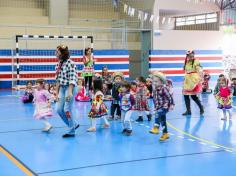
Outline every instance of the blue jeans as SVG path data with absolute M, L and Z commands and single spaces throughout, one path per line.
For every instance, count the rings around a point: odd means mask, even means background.
M 168 109 L 162 108 L 158 110 L 157 110 L 155 114 L 155 122 L 154 126 L 162 126 L 163 130 L 163 133 L 167 133 L 168 132 L 167 127 L 166 119 L 166 115 L 168 111 Z
M 75 134 L 75 126 L 76 124 L 74 115 L 72 111 L 72 106 L 74 101 L 75 87 L 74 89 L 72 99 L 71 97 L 70 101 L 66 101 L 66 99 L 68 92 L 69 86 L 60 86 L 59 91 L 58 99 L 59 97 L 59 99 L 56 105 L 57 112 L 63 121 L 68 127 L 69 128 L 68 133 L 69 134 Z

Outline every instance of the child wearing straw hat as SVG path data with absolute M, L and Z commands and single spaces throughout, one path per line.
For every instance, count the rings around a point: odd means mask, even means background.
M 168 111 L 173 109 L 174 105 L 173 97 L 166 86 L 166 78 L 164 74 L 160 72 L 156 71 L 152 73 L 153 87 L 153 100 L 156 113 L 155 114 L 155 122 L 153 127 L 150 131 L 150 133 L 155 134 L 159 134 L 159 129 L 161 125 L 162 127 L 163 133 L 161 137 L 160 136 L 160 141 L 164 141 L 169 138 L 168 129 L 167 131 L 166 115 L 168 112 Z

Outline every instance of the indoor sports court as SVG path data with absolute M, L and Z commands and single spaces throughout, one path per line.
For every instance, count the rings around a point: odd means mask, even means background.
M 35 0 L 0 0 L 0 176 L 106 176 L 151 175 L 175 176 L 221 175 L 234 176 L 236 156 L 236 67 L 235 40 L 236 2 L 231 0 Z

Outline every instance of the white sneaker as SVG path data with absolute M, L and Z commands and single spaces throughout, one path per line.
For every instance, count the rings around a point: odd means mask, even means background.
M 50 130 L 54 127 L 50 126 L 48 126 L 44 128 L 43 127 L 42 132 L 50 132 Z

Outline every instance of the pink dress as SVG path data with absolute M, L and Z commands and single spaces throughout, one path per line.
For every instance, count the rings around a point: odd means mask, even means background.
M 50 117 L 52 116 L 52 108 L 50 107 L 48 107 L 48 101 L 50 98 L 50 93 L 46 90 L 35 90 L 34 95 L 34 101 L 35 105 L 34 118 L 39 119 Z
M 85 91 L 86 91 L 84 86 L 83 86 L 80 91 L 79 91 L 75 97 L 75 100 L 78 101 L 90 101 L 90 100 L 89 96 L 87 96 L 85 95 Z

